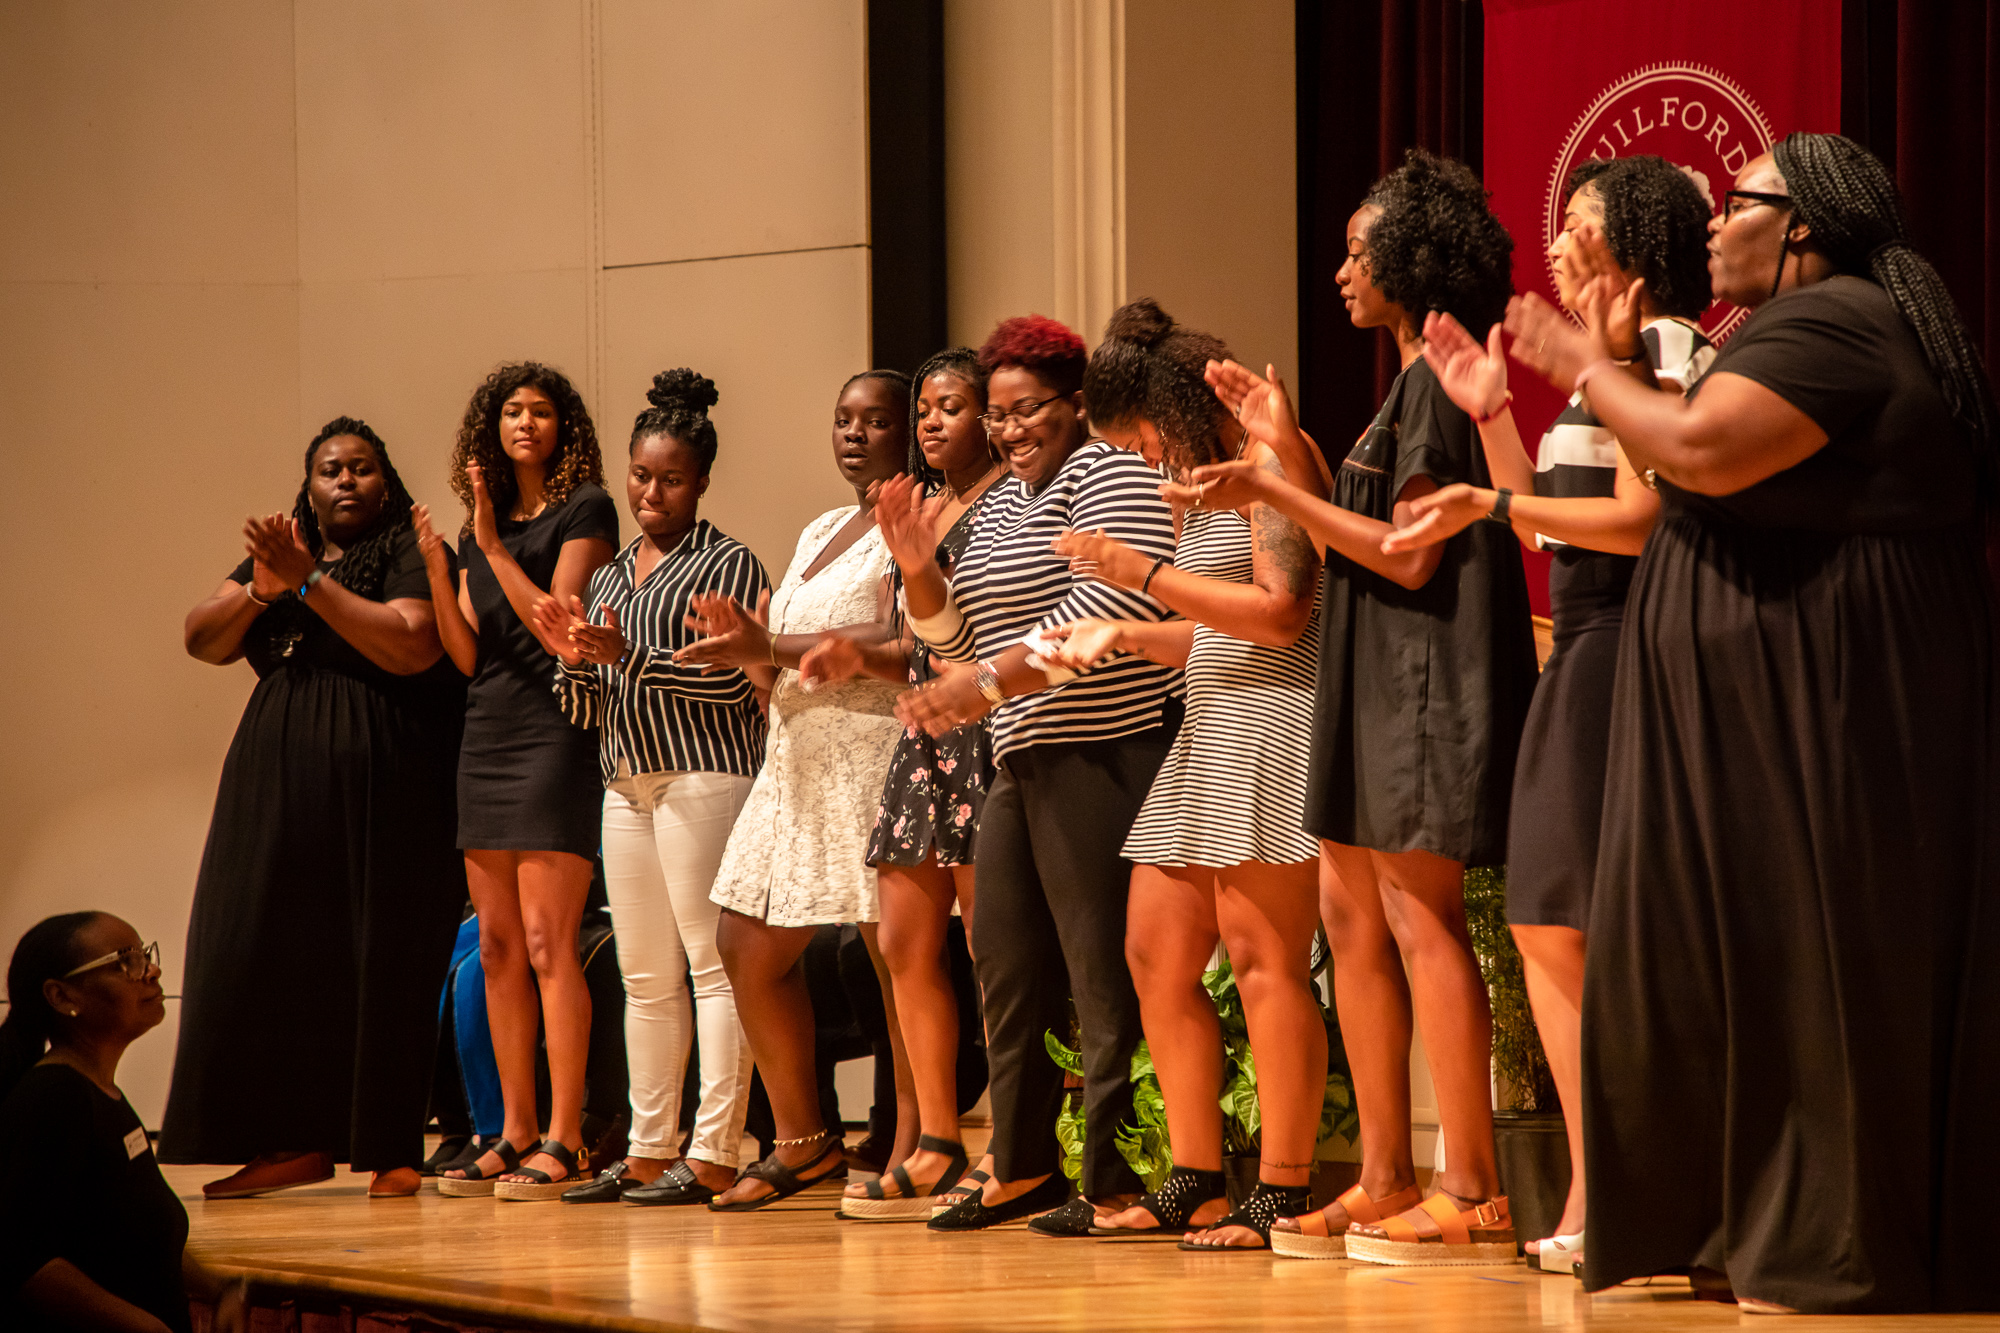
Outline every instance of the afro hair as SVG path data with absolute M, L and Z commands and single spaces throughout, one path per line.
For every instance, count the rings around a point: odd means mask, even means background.
M 1512 239 L 1492 211 L 1483 184 L 1465 164 L 1412 147 L 1402 165 L 1375 183 L 1364 202 L 1380 211 L 1366 234 L 1365 251 L 1372 282 L 1389 300 L 1402 307 L 1417 328 L 1432 310 L 1451 313 L 1475 338 L 1483 339 L 1490 326 L 1501 318 L 1512 292 L 1511 267 Z

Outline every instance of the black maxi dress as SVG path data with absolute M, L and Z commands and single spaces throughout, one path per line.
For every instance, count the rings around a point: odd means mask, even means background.
M 372 663 L 290 593 L 251 625 L 242 648 L 259 677 L 225 761 L 190 918 L 177 1053 L 159 1148 L 161 1162 L 240 1164 L 268 1151 L 323 1151 L 363 1172 L 419 1165 L 435 1047 L 439 996 L 467 889 L 454 838 L 453 782 L 462 715 L 462 679 L 447 658 L 417 676 L 395 676 Z M 429 586 L 415 538 L 406 527 L 396 541 L 378 600 L 429 599 Z M 252 567 L 247 559 L 229 577 L 247 585 Z M 340 565 L 320 565 L 337 582 Z
M 563 716 L 553 689 L 557 663 L 514 610 L 483 552 L 467 541 L 464 554 L 468 591 L 478 623 L 477 665 L 468 692 L 463 743 L 458 772 L 458 845 L 461 849 L 562 851 L 593 859 L 600 849 L 603 791 L 594 732 L 573 726 Z M 596 537 L 618 550 L 618 516 L 610 497 L 598 484 L 586 482 L 530 520 L 498 519 L 497 528 L 503 545 L 537 587 L 549 588 L 565 542 Z
M 1505 856 L 1510 790 L 1517 746 L 1537 675 L 1529 604 L 1518 541 L 1503 524 L 1479 521 L 1447 541 L 1433 577 L 1414 591 L 1341 557 L 1325 560 L 1320 652 L 1305 817 L 1306 831 L 1321 839 L 1390 853 L 1423 850 L 1470 865 L 1497 864 Z M 1492 484 L 1470 420 L 1445 394 L 1427 363 L 1417 359 L 1399 375 L 1377 416 L 1334 472 L 1333 504 L 1381 521 L 1391 522 L 1395 499 L 1413 477 L 1428 476 L 1438 484 Z
M 1988 1249 L 1996 1069 L 1994 881 L 1985 859 L 1991 825 L 1992 632 L 1972 453 L 1925 365 L 1917 341 L 1878 285 L 1838 276 L 1768 302 L 1727 345 L 1695 393 L 1734 373 L 1770 388 L 1825 429 L 1829 443 L 1805 461 L 1729 497 L 1703 497 L 1660 482 L 1663 512 L 1634 578 L 1619 661 L 1583 1015 L 1583 1116 L 1591 1198 L 1586 1284 L 1590 1289 L 1691 1264 L 1726 1270 L 1737 1293 L 1815 1313 L 1994 1307 Z

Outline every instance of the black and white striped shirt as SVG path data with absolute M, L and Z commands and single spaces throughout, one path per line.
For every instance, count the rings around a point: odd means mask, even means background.
M 1020 478 L 1007 477 L 981 506 L 970 543 L 951 575 L 952 596 L 965 621 L 956 634 L 935 647 L 940 655 L 961 662 L 990 657 L 1020 643 L 1025 635 L 1086 617 L 1150 621 L 1174 619 L 1174 614 L 1150 598 L 1070 571 L 1067 558 L 1051 549 L 1052 540 L 1065 530 L 1101 530 L 1149 558 L 1174 555 L 1175 541 L 1171 510 L 1159 494 L 1162 476 L 1136 455 L 1099 441 L 1079 447 L 1038 491 L 1031 494 Z M 1099 740 L 1140 733 L 1161 724 L 1163 703 L 1180 691 L 1180 671 L 1122 654 L 1074 680 L 1003 701 L 992 714 L 996 761 L 1013 749 L 1039 743 Z
M 724 594 L 753 609 L 770 584 L 763 566 L 748 549 L 701 519 L 679 545 L 663 557 L 635 591 L 638 539 L 592 576 L 586 601 L 587 618 L 600 624 L 609 605 L 631 650 L 621 666 L 558 663 L 554 689 L 566 718 L 580 727 L 599 727 L 600 770 L 607 784 L 620 774 L 702 770 L 754 777 L 764 757 L 767 723 L 749 679 L 739 668 L 709 673 L 673 662 L 673 652 L 699 637 L 683 623 L 695 593 Z
M 1536 457 L 1535 494 L 1546 498 L 1613 497 L 1618 469 L 1618 443 L 1613 432 L 1599 422 L 1582 394 L 1574 394 L 1540 440 Z M 1659 318 L 1642 328 L 1642 340 L 1659 384 L 1684 392 L 1705 372 L 1718 354 L 1697 326 L 1672 318 Z M 1546 536 L 1541 543 L 1551 548 L 1564 544 Z

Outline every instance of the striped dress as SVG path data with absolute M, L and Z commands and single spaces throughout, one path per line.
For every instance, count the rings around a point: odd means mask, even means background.
M 1226 867 L 1248 862 L 1288 864 L 1316 859 L 1319 844 L 1302 828 L 1320 635 L 1317 593 L 1312 618 L 1299 638 L 1286 648 L 1257 645 L 1197 623 L 1185 672 L 1186 718 L 1124 845 L 1124 858 L 1141 865 Z M 1246 584 L 1253 578 L 1253 540 L 1249 518 L 1234 510 L 1190 510 L 1184 517 L 1175 565 L 1189 574 Z

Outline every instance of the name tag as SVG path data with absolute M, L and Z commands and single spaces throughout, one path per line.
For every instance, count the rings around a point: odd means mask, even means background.
M 128 1154 L 128 1160 L 135 1159 L 149 1150 L 149 1143 L 145 1130 L 141 1127 L 133 1130 L 125 1136 L 124 1144 Z

